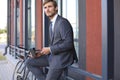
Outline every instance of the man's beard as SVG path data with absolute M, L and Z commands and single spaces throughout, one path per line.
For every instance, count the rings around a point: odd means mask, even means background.
M 47 17 L 53 18 L 54 17 L 56 13 L 52 14 Z

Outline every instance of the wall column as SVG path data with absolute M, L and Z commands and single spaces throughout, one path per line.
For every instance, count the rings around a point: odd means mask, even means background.
M 36 18 L 34 19 L 36 19 L 35 23 L 36 21 L 35 25 L 36 23 L 36 27 L 35 31 L 36 29 L 36 35 L 35 33 L 36 37 L 36 41 L 35 45 L 36 43 L 36 48 L 39 49 L 41 49 L 43 46 L 43 13 L 42 4 L 42 0 L 36 0 Z

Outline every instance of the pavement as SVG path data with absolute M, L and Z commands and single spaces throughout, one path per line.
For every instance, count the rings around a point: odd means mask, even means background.
M 2 60 L 0 61 L 0 80 L 12 80 L 13 73 L 15 66 L 16 65 L 17 61 L 16 59 L 14 59 L 14 57 L 12 57 L 12 55 L 9 54 L 9 53 L 7 53 L 7 55 L 4 56 L 6 57 L 6 60 Z M 0 52 L 4 53 L 5 51 L 6 44 L 5 43 L 0 43 Z M 9 51 L 8 52 L 9 52 Z
M 0 80 L 12 80 L 13 71 L 14 69 L 13 65 L 12 65 L 6 60 L 4 61 L 0 61 Z

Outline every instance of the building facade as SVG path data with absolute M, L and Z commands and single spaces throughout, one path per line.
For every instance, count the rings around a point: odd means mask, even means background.
M 78 59 L 79 59 L 78 63 L 74 63 L 68 70 L 68 73 L 69 77 L 75 80 L 120 80 L 120 69 L 119 71 L 120 64 L 119 59 L 120 61 L 119 55 L 120 57 L 120 48 L 119 50 L 120 44 L 120 14 L 120 9 L 119 11 L 120 5 L 120 1 L 118 0 L 56 0 L 58 3 L 59 12 L 58 10 L 59 15 L 60 15 L 68 19 L 72 25 L 74 33 L 74 41 L 75 47 L 77 54 Z M 8 14 L 7 23 L 8 23 L 7 27 L 8 31 L 7 36 L 8 34 L 7 43 L 7 47 L 11 46 L 21 46 L 29 49 L 35 47 L 36 49 L 40 49 L 44 46 L 48 46 L 48 19 L 45 15 L 43 11 L 43 7 L 42 6 L 43 0 L 8 0 Z

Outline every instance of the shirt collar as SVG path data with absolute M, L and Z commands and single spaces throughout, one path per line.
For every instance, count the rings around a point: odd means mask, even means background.
M 58 14 L 56 14 L 51 21 L 54 25 L 57 18 Z

